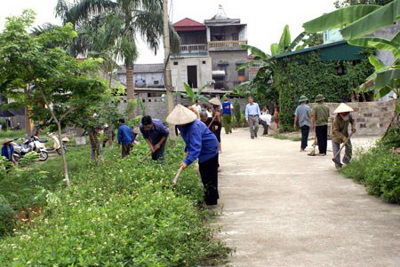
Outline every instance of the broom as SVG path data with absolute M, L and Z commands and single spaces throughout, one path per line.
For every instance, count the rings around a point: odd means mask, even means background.
M 306 155 L 311 156 L 316 156 L 316 147 L 318 144 L 317 139 L 315 136 L 314 142 L 312 146 L 313 146 L 313 150 L 308 154 Z
M 336 158 L 339 154 L 340 156 L 340 154 L 343 149 L 347 144 L 351 137 L 352 137 L 353 133 L 351 133 L 347 139 L 346 142 L 343 143 L 343 144 L 339 150 L 334 156 L 332 159 L 333 162 L 340 165 L 342 164 L 339 158 L 339 161 L 336 160 Z

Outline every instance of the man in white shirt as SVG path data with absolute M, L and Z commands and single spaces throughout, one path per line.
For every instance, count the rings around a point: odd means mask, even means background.
M 269 112 L 267 108 L 265 107 L 264 107 L 261 113 L 260 120 L 260 124 L 264 127 L 263 136 L 267 136 L 268 134 L 268 130 L 270 123 L 271 125 L 272 116 Z
M 202 109 L 201 105 L 200 100 L 196 100 L 194 105 L 192 105 L 193 108 L 197 110 L 199 114 L 201 113 Z

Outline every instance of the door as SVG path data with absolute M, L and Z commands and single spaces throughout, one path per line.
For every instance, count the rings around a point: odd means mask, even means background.
M 189 85 L 193 88 L 198 88 L 197 73 L 197 66 L 187 66 L 188 82 Z

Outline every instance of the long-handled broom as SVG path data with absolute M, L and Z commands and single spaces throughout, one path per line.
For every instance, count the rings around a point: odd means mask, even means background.
M 345 146 L 346 146 L 353 134 L 352 132 L 347 139 L 340 148 L 338 152 L 336 153 L 332 159 L 333 162 L 339 165 L 341 165 L 342 164 L 340 158 L 339 159 L 339 160 L 336 159 L 338 155 L 340 155 L 341 152 Z

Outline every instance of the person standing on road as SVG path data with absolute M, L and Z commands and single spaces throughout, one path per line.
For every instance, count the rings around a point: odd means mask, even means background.
M 157 119 L 153 119 L 149 116 L 144 116 L 141 121 L 140 130 L 147 144 L 149 145 L 153 160 L 163 160 L 165 151 L 166 143 L 167 139 L 169 135 L 169 131 L 168 127 L 166 127 L 162 121 Z
M 167 122 L 178 127 L 182 137 L 186 144 L 185 150 L 186 156 L 180 166 L 183 170 L 193 163 L 197 158 L 199 163 L 199 169 L 205 192 L 204 197 L 206 205 L 211 206 L 217 205 L 219 196 L 218 191 L 218 171 L 219 163 L 218 142 L 216 137 L 204 123 L 197 119 L 195 114 L 193 112 L 181 105 L 177 105 L 167 118 Z
M 260 124 L 264 127 L 263 136 L 268 136 L 268 129 L 271 123 L 272 116 L 269 113 L 269 111 L 267 107 L 265 107 L 267 106 L 263 107 L 260 118 Z
M 222 104 L 222 122 L 223 126 L 225 129 L 226 134 L 228 134 L 232 133 L 232 113 L 234 110 L 234 108 L 231 102 L 230 103 L 227 97 L 226 98 L 225 96 L 224 101 Z
M 308 145 L 308 138 L 311 125 L 311 108 L 307 105 L 308 99 L 308 98 L 304 95 L 300 97 L 299 101 L 300 105 L 296 108 L 294 115 L 295 115 L 294 124 L 293 128 L 294 127 L 295 129 L 299 126 L 301 130 L 301 145 L 300 152 L 304 152 L 306 148 Z
M 348 164 L 352 157 L 352 146 L 351 141 L 349 138 L 348 127 L 351 123 L 351 130 L 354 134 L 356 131 L 354 120 L 349 113 L 355 111 L 351 107 L 343 103 L 333 112 L 337 114 L 333 122 L 332 127 L 332 143 L 333 153 L 335 157 L 334 160 L 336 169 L 340 169 L 343 165 L 341 162 L 340 154 L 337 153 L 339 152 L 341 143 L 345 144 L 345 154 L 343 158 L 343 163 Z
M 325 98 L 322 94 L 318 94 L 320 95 L 317 95 L 315 100 L 317 104 L 313 107 L 312 112 L 312 128 L 315 129 L 317 140 L 318 142 L 319 152 L 318 156 L 326 156 L 327 148 L 328 125 L 328 120 L 330 115 L 330 111 L 328 107 L 324 104 Z
M 258 104 L 254 102 L 254 98 L 249 96 L 248 101 L 249 102 L 246 106 L 245 111 L 245 117 L 248 123 L 249 123 L 251 139 L 253 139 L 258 137 L 257 135 L 259 127 L 259 118 L 261 115 L 260 109 Z
M 135 138 L 135 137 L 131 128 L 125 124 L 125 120 L 120 118 L 119 122 L 118 135 L 117 133 L 118 139 L 118 143 L 122 145 L 122 156 L 123 158 L 130 155 L 130 151 L 132 147 L 132 144 Z

